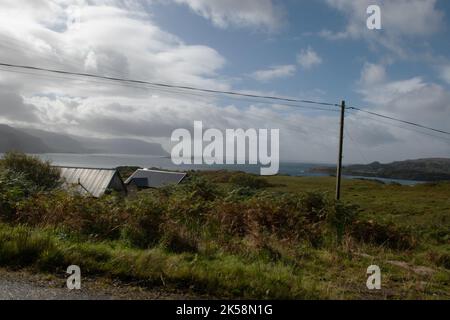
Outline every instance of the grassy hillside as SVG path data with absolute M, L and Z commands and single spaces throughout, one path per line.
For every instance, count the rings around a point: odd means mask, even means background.
M 156 190 L 146 190 L 126 198 L 116 195 L 93 199 L 57 189 L 43 190 L 38 186 L 28 193 L 30 182 L 26 173 L 11 172 L 4 164 L 0 176 L 0 265 L 18 268 L 29 267 L 46 272 L 63 272 L 69 264 L 79 264 L 84 274 L 116 278 L 163 290 L 175 289 L 225 298 L 348 299 L 450 299 L 450 231 L 450 183 L 444 183 L 411 187 L 381 184 L 367 181 L 345 180 L 343 187 L 344 201 L 333 201 L 334 180 L 330 178 L 258 177 L 242 173 L 218 172 L 192 172 L 183 185 Z M 367 267 L 373 264 L 380 265 L 382 272 L 382 291 L 370 291 L 366 289 Z
M 400 161 L 384 164 L 378 162 L 374 162 L 370 164 L 362 165 L 351 165 L 343 167 L 343 173 L 347 175 L 385 178 L 411 180 L 422 181 L 439 181 L 450 180 L 450 159 L 446 158 L 429 158 L 427 159 L 423 159 Z M 319 167 L 311 169 L 314 172 L 322 172 L 331 174 L 335 174 L 335 169 L 328 167 Z
M 419 184 L 412 186 L 403 186 L 395 184 L 385 184 L 370 180 L 344 179 L 342 186 L 342 200 L 357 204 L 361 207 L 363 216 L 379 221 L 386 221 L 401 225 L 409 225 L 423 229 L 437 229 L 450 227 L 450 182 L 442 182 Z M 335 179 L 331 177 L 286 177 L 279 176 L 269 178 L 270 182 L 277 186 L 271 190 L 300 193 L 311 191 L 324 192 L 333 197 L 335 190 Z

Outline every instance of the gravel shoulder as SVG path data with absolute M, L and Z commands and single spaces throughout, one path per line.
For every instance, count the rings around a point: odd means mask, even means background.
M 68 290 L 66 284 L 66 278 L 62 275 L 53 275 L 35 274 L 28 270 L 22 271 L 13 271 L 0 268 L 0 300 L 162 300 L 195 299 L 202 299 L 202 297 L 179 292 L 167 291 L 162 288 L 152 289 L 148 289 L 133 285 L 101 278 L 82 278 L 82 285 L 81 290 Z

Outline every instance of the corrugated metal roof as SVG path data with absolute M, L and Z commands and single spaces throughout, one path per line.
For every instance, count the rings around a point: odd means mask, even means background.
M 76 185 L 78 189 L 81 193 L 87 193 L 95 197 L 101 197 L 109 187 L 115 176 L 118 172 L 114 169 L 106 169 L 86 168 L 64 167 L 60 167 L 61 177 L 64 180 L 65 184 Z
M 142 179 L 147 179 L 147 183 L 146 187 L 153 188 L 159 188 L 167 185 L 174 184 L 179 184 L 185 177 L 187 173 L 162 171 L 145 169 L 138 169 L 133 175 L 126 180 L 125 183 L 128 184 L 132 182 L 135 178 L 139 183 L 140 188 L 145 180 Z

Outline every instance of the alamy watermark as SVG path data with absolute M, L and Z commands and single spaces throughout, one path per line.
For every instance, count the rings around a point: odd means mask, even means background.
M 366 24 L 368 29 L 371 30 L 380 30 L 382 29 L 381 10 L 380 6 L 376 5 L 369 5 L 366 11 L 369 16 L 367 19 Z
M 67 268 L 66 273 L 70 275 L 67 279 L 66 285 L 69 290 L 80 290 L 81 288 L 81 270 L 79 266 L 75 265 L 72 265 Z
M 381 288 L 381 270 L 379 266 L 375 265 L 372 265 L 367 268 L 367 273 L 369 276 L 367 280 L 366 285 L 369 290 L 380 290 Z
M 276 175 L 279 170 L 279 129 L 227 129 L 223 131 L 212 128 L 203 131 L 203 121 L 194 121 L 193 136 L 188 129 L 176 129 L 172 134 L 171 141 L 177 143 L 172 149 L 171 156 L 172 162 L 177 165 L 183 164 L 188 165 L 196 164 L 219 165 L 228 164 L 226 165 L 241 164 L 260 165 L 260 175 Z

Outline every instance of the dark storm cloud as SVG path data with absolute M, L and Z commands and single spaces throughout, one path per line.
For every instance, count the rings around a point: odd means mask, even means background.
M 13 121 L 30 122 L 36 122 L 40 120 L 37 116 L 37 108 L 33 105 L 24 103 L 23 98 L 19 94 L 15 92 L 10 88 L 0 89 L 0 118 L 2 118 Z

